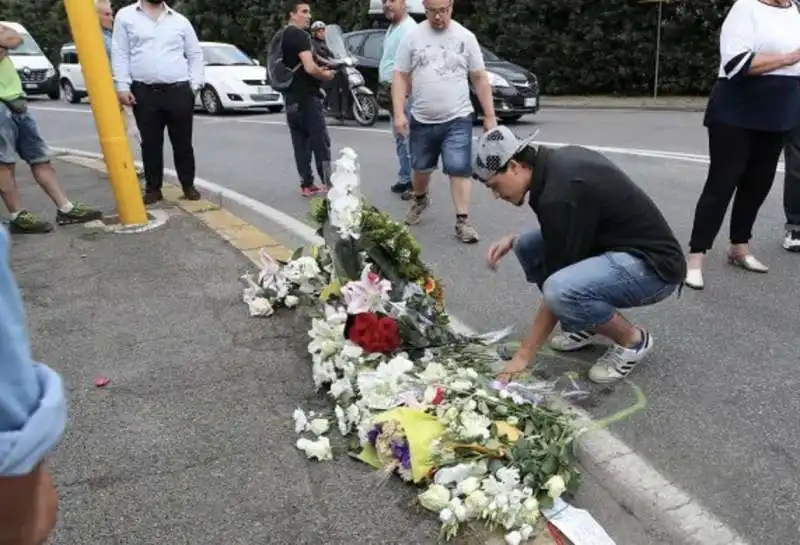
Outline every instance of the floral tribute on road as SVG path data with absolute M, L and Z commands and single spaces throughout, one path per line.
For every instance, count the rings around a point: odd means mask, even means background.
M 334 407 L 328 416 L 298 409 L 293 414 L 298 447 L 310 460 L 332 460 L 333 450 L 328 436 L 332 427 L 349 440 L 349 453 L 388 476 L 394 475 L 421 488 L 418 499 L 421 506 L 439 515 L 442 540 L 454 539 L 466 523 L 480 520 L 492 529 L 503 528 L 507 544 L 518 545 L 534 537 L 542 508 L 549 508 L 566 491 L 574 491 L 580 479 L 572 449 L 577 432 L 570 417 L 546 407 L 545 400 L 554 393 L 554 385 L 542 382 L 499 384 L 493 374 L 502 363 L 495 345 L 509 334 L 508 330 L 479 336 L 460 334 L 451 327 L 444 305 L 442 285 L 422 260 L 420 246 L 407 229 L 368 204 L 360 193 L 357 157 L 351 149 L 345 149 L 337 162 L 327 198 L 314 200 L 311 213 L 326 244 L 297 251 L 290 261 L 281 265 L 262 252 L 263 268 L 256 277 L 246 276 L 243 298 L 253 316 L 269 316 L 279 308 L 304 308 L 311 317 L 308 350 L 315 389 L 326 392 Z

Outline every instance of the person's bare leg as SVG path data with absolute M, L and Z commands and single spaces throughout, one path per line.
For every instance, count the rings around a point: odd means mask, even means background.
M 413 194 L 419 196 L 427 194 L 428 192 L 431 174 L 431 172 L 412 171 L 412 184 Z
M 463 177 L 451 176 L 451 193 L 456 215 L 468 215 L 471 192 L 471 180 Z
M 412 193 L 410 206 L 405 219 L 406 225 L 415 225 L 419 222 L 424 211 L 428 208 L 430 201 L 428 193 L 431 174 L 430 172 L 422 172 L 414 170 L 412 174 Z
M 31 165 L 31 171 L 35 179 L 59 210 L 66 211 L 70 208 L 71 204 L 69 200 L 58 182 L 57 176 L 54 168 L 50 162 Z
M 642 333 L 641 329 L 631 323 L 623 316 L 618 312 L 614 314 L 611 320 L 594 328 L 593 332 L 600 334 L 610 339 L 619 346 L 628 347 L 633 346 L 642 341 Z
M 14 176 L 15 168 L 15 164 L 2 164 L 0 167 L 0 195 L 8 211 L 12 216 L 21 210 L 21 201 Z

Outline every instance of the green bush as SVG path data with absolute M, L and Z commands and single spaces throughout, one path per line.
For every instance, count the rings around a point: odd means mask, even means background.
M 545 94 L 595 94 L 644 95 L 652 93 L 654 70 L 658 4 L 632 0 L 455 0 L 455 18 L 475 32 L 482 44 L 504 57 L 533 71 L 539 76 Z M 698 2 L 676 0 L 663 5 L 662 39 L 659 93 L 676 95 L 702 95 L 708 92 L 715 78 L 718 60 L 718 31 L 725 13 L 734 0 L 709 0 Z M 230 41 L 260 60 L 272 35 L 285 21 L 284 0 L 241 0 L 234 2 L 203 0 L 180 0 L 174 6 L 192 20 L 202 40 Z M 28 28 L 51 57 L 57 54 L 59 45 L 71 40 L 62 2 L 53 0 L 4 0 L 2 19 L 20 21 Z M 314 17 L 350 30 L 369 26 L 366 0 L 320 0 L 311 4 Z M 115 8 L 125 4 L 116 2 Z

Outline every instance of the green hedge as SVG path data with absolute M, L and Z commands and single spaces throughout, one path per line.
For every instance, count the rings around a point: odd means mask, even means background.
M 539 76 L 546 94 L 596 94 L 645 95 L 652 92 L 654 68 L 658 4 L 632 0 L 456 0 L 455 17 L 478 35 L 480 42 L 502 56 L 532 70 Z M 659 93 L 676 95 L 706 94 L 715 78 L 718 60 L 717 39 L 723 16 L 734 0 L 709 0 L 694 2 L 677 0 L 663 5 L 662 42 Z M 206 0 L 180 0 L 174 6 L 190 17 L 202 39 L 233 42 L 252 55 L 261 58 L 271 35 L 284 21 L 283 0 L 244 0 L 225 2 Z M 4 0 L 0 19 L 22 21 L 50 55 L 54 55 L 62 43 L 70 40 L 62 3 L 54 0 Z M 369 27 L 366 0 L 322 0 L 311 4 L 314 17 L 350 29 Z

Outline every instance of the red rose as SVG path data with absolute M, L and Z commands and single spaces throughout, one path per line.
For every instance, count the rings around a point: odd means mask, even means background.
M 370 353 L 387 353 L 395 351 L 400 346 L 400 338 L 396 321 L 389 317 L 380 317 L 373 313 L 363 313 L 355 316 L 351 325 L 348 329 L 348 339 Z
M 433 399 L 431 403 L 434 405 L 439 405 L 444 399 L 445 394 L 445 390 L 441 387 L 437 387 L 435 392 L 436 392 Z

